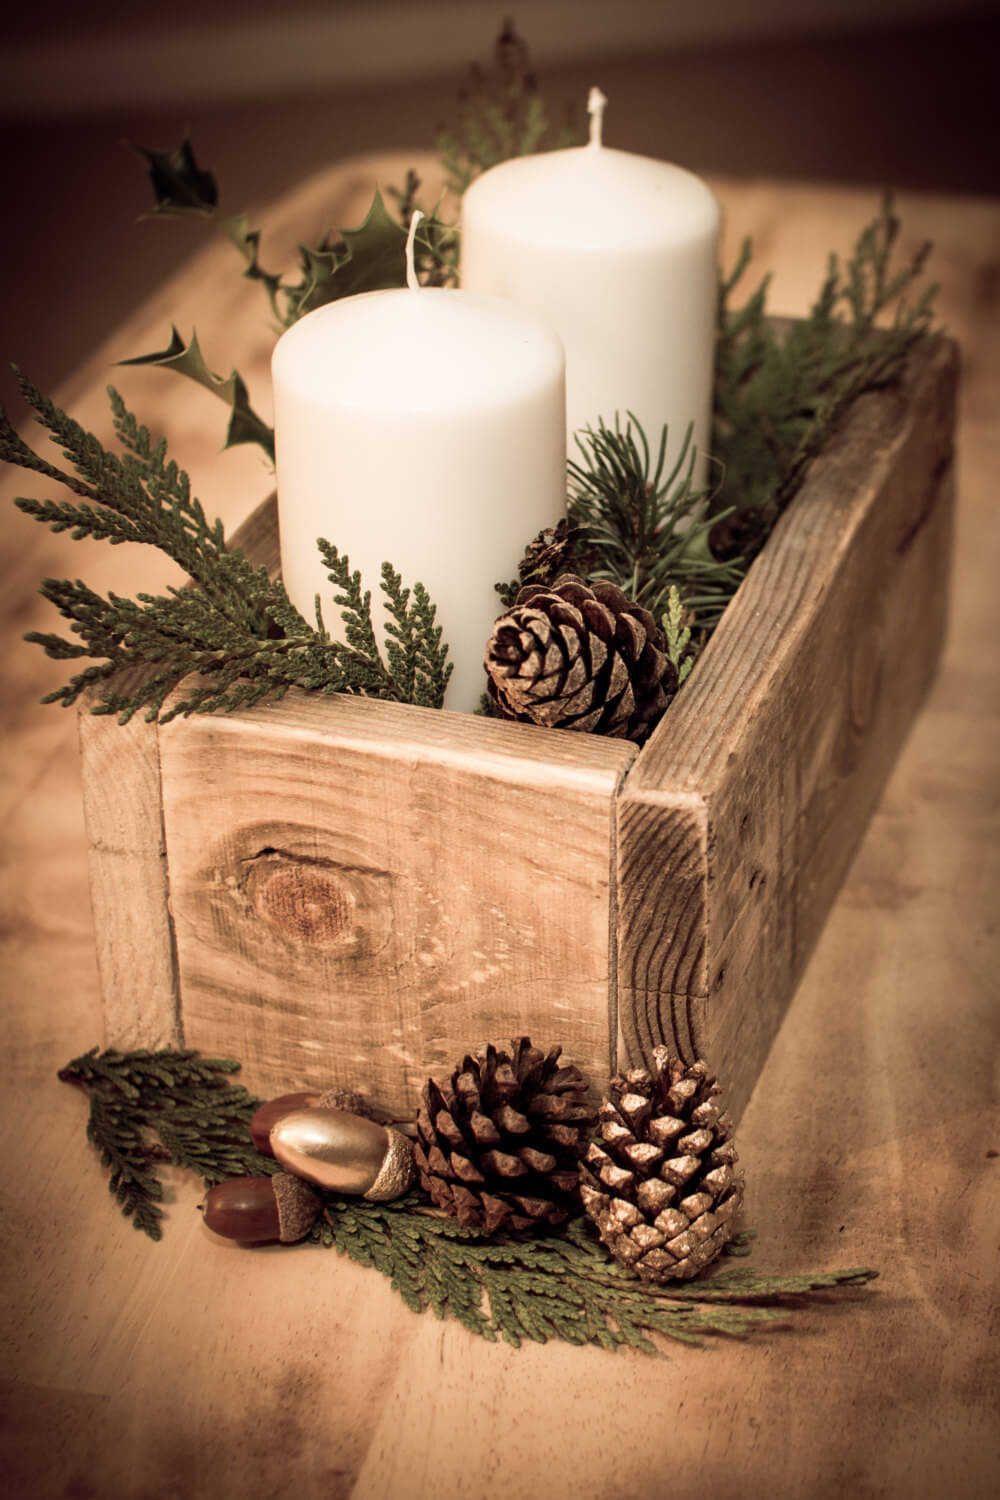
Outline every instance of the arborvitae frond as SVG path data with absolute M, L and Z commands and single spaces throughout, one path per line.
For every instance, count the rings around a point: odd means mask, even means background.
M 510 21 L 504 24 L 494 45 L 492 66 L 488 71 L 475 64 L 469 71 L 469 82 L 459 95 L 459 118 L 457 124 L 440 132 L 436 143 L 448 189 L 459 197 L 480 172 L 508 158 L 532 154 L 542 150 L 580 144 L 577 132 L 568 124 L 553 129 L 531 68 L 527 47 Z
M 416 1192 L 394 1203 L 379 1204 L 328 1198 L 325 1219 L 313 1228 L 313 1240 L 335 1247 L 360 1263 L 380 1269 L 414 1312 L 430 1307 L 439 1318 L 453 1317 L 478 1336 L 519 1346 L 526 1338 L 540 1343 L 553 1339 L 614 1349 L 624 1345 L 655 1353 L 652 1334 L 697 1345 L 710 1335 L 747 1337 L 762 1326 L 788 1322 L 799 1300 L 809 1292 L 864 1285 L 878 1274 L 866 1268 L 816 1275 L 770 1277 L 743 1270 L 728 1271 L 672 1288 L 649 1287 L 608 1257 L 588 1219 L 581 1218 L 542 1238 L 487 1239 L 430 1210 Z
M 667 608 L 661 619 L 666 645 L 666 654 L 677 670 L 678 687 L 685 681 L 694 665 L 695 649 L 691 643 L 692 634 L 690 625 L 685 622 L 685 611 L 683 602 L 677 587 L 672 584 L 668 592 Z
M 337 551 L 323 543 L 333 582 L 342 590 L 347 628 L 346 644 L 307 624 L 291 602 L 282 584 L 226 545 L 221 521 L 210 522 L 184 474 L 111 391 L 116 431 L 125 453 L 118 458 L 22 379 L 24 394 L 80 476 L 74 490 L 90 503 L 19 498 L 16 505 L 56 531 L 72 530 L 72 536 L 153 544 L 186 570 L 198 587 L 170 588 L 166 595 L 102 596 L 79 581 L 45 579 L 40 591 L 69 622 L 74 641 L 51 633 L 33 632 L 26 637 L 57 659 L 90 658 L 92 663 L 43 700 L 69 706 L 89 687 L 107 684 L 98 712 L 116 714 L 123 723 L 141 708 L 149 719 L 250 707 L 263 700 L 282 697 L 291 686 L 327 693 L 350 692 L 439 707 L 448 678 L 447 650 L 425 589 L 414 587 L 412 607 L 403 602 L 399 577 L 389 568 L 395 637 L 389 642 L 405 669 L 401 677 L 382 661 L 371 620 L 370 599 Z M 0 457 L 74 487 L 74 480 L 38 459 L 0 414 Z M 132 666 L 145 669 L 120 690 L 109 679 Z M 166 699 L 184 687 L 165 712 Z
M 794 322 L 783 337 L 766 322 L 767 277 L 741 309 L 733 311 L 730 302 L 750 259 L 750 242 L 745 241 L 734 272 L 720 284 L 716 354 L 712 453 L 724 469 L 725 479 L 711 506 L 717 523 L 713 540 L 725 554 L 755 555 L 799 486 L 810 461 L 820 452 L 856 397 L 898 378 L 914 345 L 931 331 L 935 286 L 928 286 L 910 306 L 903 299 L 923 269 L 930 247 L 924 244 L 907 264 L 897 269 L 891 265 L 900 227 L 887 194 L 876 219 L 862 231 L 845 266 L 833 255 L 808 318 Z M 736 510 L 723 518 L 726 507 Z
M 197 1172 L 207 1187 L 232 1176 L 268 1174 L 279 1168 L 273 1158 L 261 1156 L 250 1143 L 249 1122 L 260 1101 L 228 1079 L 239 1067 L 233 1061 L 201 1058 L 192 1051 L 125 1052 L 93 1049 L 60 1069 L 59 1079 L 82 1086 L 91 1097 L 87 1133 L 109 1171 L 109 1187 L 134 1225 L 155 1239 L 160 1239 L 162 1185 L 157 1175 L 157 1164 L 174 1164 Z

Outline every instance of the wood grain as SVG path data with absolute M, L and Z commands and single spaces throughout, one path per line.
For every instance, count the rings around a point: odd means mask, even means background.
M 903 740 L 933 680 L 943 642 L 950 552 L 957 355 L 953 344 L 943 340 L 915 360 L 902 387 L 863 398 L 820 459 L 741 586 L 690 680 L 631 770 L 618 803 L 619 1007 L 626 1057 L 649 1062 L 651 1046 L 662 1031 L 686 1057 L 699 1052 L 725 1080 L 733 1113 L 741 1112 Z
M 157 728 L 138 715 L 123 727 L 114 716 L 93 714 L 98 697 L 93 692 L 84 699 L 78 716 L 83 800 L 89 846 L 90 892 L 104 1011 L 105 1043 L 122 1049 L 176 1047 L 183 1041 L 162 809 L 160 762 Z
M 94 588 L 160 588 L 172 576 L 150 550 L 87 548 L 11 512 L 1 537 L 5 735 L 0 738 L 4 989 L 3 1103 L 0 1126 L 5 1231 L 0 1246 L 1 1463 L 7 1493 L 39 1500 L 263 1500 L 286 1494 L 305 1500 L 458 1500 L 473 1490 L 527 1500 L 544 1487 L 555 1499 L 790 1500 L 983 1500 L 1000 1490 L 995 1392 L 1000 1386 L 996 1233 L 1000 1127 L 996 1082 L 1000 997 L 995 902 L 1000 880 L 999 514 L 996 503 L 1000 398 L 1000 205 L 986 200 L 899 194 L 904 251 L 932 238 L 942 320 L 962 346 L 955 577 L 943 667 L 896 763 L 742 1117 L 737 1141 L 748 1184 L 746 1222 L 758 1232 L 751 1264 L 772 1272 L 878 1266 L 875 1290 L 799 1312 L 793 1327 L 703 1350 L 674 1345 L 663 1359 L 557 1345 L 488 1346 L 453 1324 L 411 1314 L 378 1274 L 306 1246 L 247 1252 L 211 1239 L 196 1209 L 202 1189 L 184 1173 L 168 1173 L 165 1238 L 154 1246 L 118 1215 L 85 1134 L 85 1100 L 55 1080 L 55 1069 L 102 1037 L 74 717 L 35 702 L 65 671 L 16 637 L 54 624 L 35 592 L 40 576 L 83 576 Z M 250 370 L 255 404 L 266 409 L 266 314 L 223 243 L 193 260 L 56 395 L 88 426 L 101 423 L 110 361 L 163 344 L 171 318 L 196 323 L 209 360 Z M 878 206 L 872 192 L 791 182 L 712 181 L 726 210 L 726 266 L 749 232 L 758 271 L 773 270 L 771 307 L 796 316 L 806 312 L 832 248 L 844 253 Z M 203 390 L 156 371 L 113 371 L 136 410 L 156 417 L 206 505 L 232 528 L 273 489 L 273 476 L 250 451 L 219 454 L 222 411 Z M 355 209 L 377 168 L 383 182 L 401 181 L 409 156 L 333 168 L 268 209 L 264 250 L 363 216 Z M 30 488 L 14 475 L 3 494 Z
M 295 695 L 259 711 L 172 722 L 160 729 L 165 823 L 186 1043 L 206 1051 L 241 1057 L 252 1088 L 277 1093 L 317 1083 L 359 1087 L 389 1110 L 412 1114 L 428 1072 L 445 1075 L 469 1047 L 527 1032 L 544 1046 L 559 1042 L 592 1077 L 606 1078 L 615 1041 L 607 1003 L 613 905 L 609 843 L 617 787 L 635 752 L 632 746 L 550 733 L 367 700 Z

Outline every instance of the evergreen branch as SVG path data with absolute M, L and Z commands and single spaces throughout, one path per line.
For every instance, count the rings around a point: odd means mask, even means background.
M 834 254 L 808 317 L 795 322 L 782 339 L 766 321 L 765 306 L 769 278 L 765 278 L 743 307 L 734 311 L 730 301 L 750 261 L 750 242 L 745 241 L 734 270 L 719 286 L 712 449 L 726 474 L 723 485 L 709 506 L 716 524 L 711 538 L 721 555 L 755 555 L 801 483 L 806 470 L 858 396 L 898 379 L 914 346 L 932 331 L 935 286 L 928 286 L 911 305 L 905 301 L 926 262 L 930 246 L 924 245 L 899 269 L 892 264 L 900 227 L 887 194 L 874 221 L 863 229 L 845 266 Z
M 744 574 L 740 559 L 719 560 L 714 555 L 708 538 L 718 519 L 707 515 L 708 492 L 692 484 L 696 456 L 689 428 L 671 470 L 666 469 L 667 430 L 664 426 L 654 464 L 642 424 L 630 413 L 623 431 L 617 418 L 613 430 L 600 421 L 596 430 L 589 427 L 575 437 L 581 459 L 569 462 L 569 519 L 576 532 L 571 551 L 577 569 L 587 580 L 609 579 L 659 620 L 670 608 L 671 589 L 675 589 L 702 632 L 714 627 Z
M 45 579 L 40 591 L 69 623 L 72 639 L 34 631 L 26 637 L 56 660 L 92 659 L 92 663 L 42 700 L 69 706 L 93 686 L 105 688 L 95 712 L 116 714 L 123 723 L 142 708 L 150 719 L 245 708 L 282 696 L 293 686 L 309 691 L 358 693 L 439 708 L 451 670 L 433 606 L 421 584 L 410 595 L 389 565 L 382 579 L 389 601 L 389 667 L 381 657 L 371 617 L 370 597 L 335 548 L 320 543 L 344 611 L 346 641 L 338 641 L 307 623 L 291 602 L 282 584 L 226 545 L 221 521 L 210 522 L 184 474 L 111 390 L 116 433 L 125 453 L 119 459 L 22 379 L 24 394 L 86 482 L 87 504 L 19 498 L 18 507 L 58 532 L 71 529 L 73 536 L 155 545 L 186 571 L 199 587 L 170 588 L 166 595 L 102 596 L 80 581 Z M 37 471 L 32 450 L 18 440 L 2 452 L 9 461 Z M 112 681 L 117 673 L 134 667 L 143 669 L 122 689 Z
M 505 22 L 494 45 L 491 69 L 485 70 L 477 64 L 470 67 L 467 85 L 460 93 L 458 123 L 439 132 L 436 148 L 445 173 L 447 190 L 459 197 L 482 171 L 506 159 L 579 143 L 579 135 L 569 122 L 553 128 L 532 70 L 527 47 L 511 21 Z
M 877 1273 L 864 1268 L 814 1275 L 769 1276 L 743 1270 L 726 1272 L 690 1283 L 661 1288 L 644 1284 L 607 1256 L 588 1220 L 580 1218 L 545 1238 L 488 1240 L 426 1210 L 416 1192 L 389 1205 L 329 1198 L 324 1220 L 314 1228 L 313 1239 L 383 1273 L 415 1312 L 431 1308 L 439 1318 L 454 1317 L 475 1335 L 519 1346 L 526 1339 L 544 1343 L 553 1337 L 576 1344 L 591 1343 L 611 1349 L 624 1345 L 656 1353 L 652 1335 L 698 1345 L 707 1336 L 747 1337 L 762 1327 L 788 1322 L 796 1303 L 811 1293 L 867 1284 Z
M 694 666 L 694 652 L 691 646 L 691 626 L 685 623 L 685 610 L 677 586 L 671 585 L 668 592 L 667 608 L 662 620 L 667 656 L 676 669 L 678 688 L 685 680 Z
M 161 1238 L 163 1188 L 155 1164 L 168 1163 L 195 1171 L 207 1187 L 230 1176 L 271 1173 L 279 1168 L 273 1158 L 261 1156 L 249 1141 L 249 1121 L 260 1102 L 243 1088 L 228 1081 L 239 1065 L 229 1060 L 199 1058 L 194 1051 L 125 1052 L 93 1049 L 68 1063 L 59 1073 L 60 1080 L 82 1086 L 90 1097 L 87 1137 L 101 1154 L 102 1165 L 110 1169 L 108 1187 L 134 1225 L 154 1239 Z

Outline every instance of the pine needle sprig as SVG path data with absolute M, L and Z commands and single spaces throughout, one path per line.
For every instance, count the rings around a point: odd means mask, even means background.
M 663 427 L 654 464 L 646 434 L 637 418 L 630 412 L 624 430 L 617 417 L 613 428 L 602 422 L 575 435 L 580 458 L 569 463 L 569 518 L 577 533 L 577 559 L 587 580 L 609 579 L 659 620 L 668 609 L 671 587 L 676 588 L 701 629 L 712 628 L 744 574 L 740 559 L 718 560 L 713 554 L 708 538 L 719 517 L 707 516 L 708 491 L 694 486 L 693 477 L 696 458 L 689 428 L 671 469 L 666 468 L 668 429 Z
M 250 1143 L 249 1122 L 260 1101 L 229 1080 L 239 1065 L 229 1060 L 200 1058 L 194 1051 L 99 1051 L 95 1048 L 68 1063 L 59 1073 L 60 1080 L 82 1086 L 91 1098 L 87 1134 L 109 1172 L 109 1189 L 134 1225 L 155 1240 L 161 1237 L 163 1187 L 156 1166 L 170 1163 L 196 1172 L 207 1187 L 232 1176 L 266 1174 L 279 1169 L 273 1158 L 261 1156 Z
M 45 579 L 40 592 L 69 623 L 72 640 L 51 632 L 31 632 L 25 638 L 59 661 L 91 658 L 91 663 L 42 700 L 69 706 L 92 687 L 103 691 L 94 712 L 114 714 L 124 723 L 141 709 L 148 719 L 249 708 L 266 699 L 278 700 L 293 686 L 322 693 L 347 692 L 440 708 L 451 669 L 433 605 L 421 584 L 407 591 L 395 570 L 385 564 L 382 581 L 390 619 L 387 627 L 388 665 L 380 652 L 371 615 L 371 601 L 345 559 L 325 541 L 319 546 L 345 609 L 347 641 L 334 640 L 323 626 L 315 630 L 294 607 L 281 582 L 227 546 L 221 522 L 208 519 L 185 474 L 127 409 L 117 391 L 110 391 L 115 431 L 124 453 L 114 455 L 21 377 L 23 394 L 79 476 L 78 482 L 37 457 L 0 412 L 0 458 L 69 485 L 89 503 L 17 498 L 17 507 L 57 532 L 71 530 L 74 537 L 154 545 L 187 572 L 197 586 L 169 587 L 167 594 L 101 595 L 79 580 Z

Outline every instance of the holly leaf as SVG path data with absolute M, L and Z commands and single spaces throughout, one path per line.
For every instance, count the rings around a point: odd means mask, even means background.
M 189 139 L 185 138 L 180 147 L 168 152 L 157 151 L 138 146 L 131 147 L 146 161 L 155 197 L 153 213 L 170 216 L 192 215 L 209 216 L 214 214 L 219 199 L 215 178 L 211 173 L 198 168 Z
M 289 322 L 319 307 L 341 298 L 366 292 L 404 287 L 406 283 L 405 252 L 407 233 L 386 208 L 380 192 L 376 189 L 370 209 L 363 223 L 356 229 L 341 229 L 342 242 L 332 246 L 326 243 L 316 247 L 300 246 L 303 274 L 299 287 L 289 290 Z
M 245 443 L 258 443 L 274 462 L 274 433 L 251 408 L 244 380 L 234 368 L 226 379 L 216 375 L 206 365 L 195 332 L 187 346 L 176 328 L 172 324 L 170 344 L 163 350 L 120 361 L 121 365 L 150 366 L 173 370 L 193 380 L 210 391 L 229 406 L 230 414 L 224 447 L 229 448 Z

